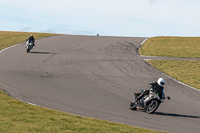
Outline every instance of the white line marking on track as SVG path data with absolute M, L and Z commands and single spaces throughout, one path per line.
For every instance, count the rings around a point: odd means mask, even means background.
M 35 106 L 39 106 L 39 105 L 29 102 L 19 98 L 12 95 L 8 92 L 7 91 L 5 92 L 10 94 L 9 95 L 15 99 L 16 99 L 25 103 Z M 10 46 L 1 50 L 0 49 L 0 53 L 1 53 L 9 49 L 17 46 L 21 44 L 15 44 L 17 45 Z M 4 91 L 4 90 L 3 89 L 3 91 Z
M 6 50 L 10 48 L 12 48 L 21 44 L 17 44 L 3 49 L 1 51 L 0 49 L 0 53 L 1 53 Z

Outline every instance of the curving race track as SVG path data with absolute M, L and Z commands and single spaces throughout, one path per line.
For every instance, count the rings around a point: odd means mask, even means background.
M 86 36 L 60 35 L 37 40 L 34 48 L 28 55 L 25 51 L 24 44 L 20 44 L 14 47 L 8 49 L 0 53 L 0 87 L 12 95 L 12 96 L 31 103 L 49 108 L 67 112 L 78 115 L 102 119 L 125 124 L 157 130 L 185 133 L 200 133 L 200 92 L 185 86 L 167 77 L 150 66 L 145 63 L 137 54 L 137 49 L 146 38 L 104 37 Z M 165 94 L 171 96 L 171 101 L 166 100 L 159 108 L 155 114 L 149 115 L 142 111 L 133 111 L 128 108 L 134 92 L 136 92 L 140 89 L 148 89 L 148 83 L 160 77 L 166 78 Z

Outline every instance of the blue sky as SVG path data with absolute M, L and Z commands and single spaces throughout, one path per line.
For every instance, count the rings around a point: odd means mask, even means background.
M 200 19 L 199 15 L 200 11 L 200 0 L 31 0 L 0 0 L 0 31 L 15 31 L 38 32 L 59 33 L 81 35 L 94 35 L 98 34 L 106 36 L 123 36 L 142 37 L 165 36 L 200 36 Z

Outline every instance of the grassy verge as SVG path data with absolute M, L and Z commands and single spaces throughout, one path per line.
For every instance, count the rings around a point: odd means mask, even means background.
M 196 60 L 189 61 L 175 60 L 148 60 L 147 62 L 151 65 L 155 67 L 161 71 L 165 73 L 182 82 L 194 87 L 200 89 L 200 60 L 196 61 Z
M 33 106 L 22 102 L 17 100 L 10 97 L 6 94 L 0 91 L 0 132 L 5 133 L 32 133 L 36 132 L 43 133 L 68 132 L 76 133 L 95 132 L 93 133 L 100 132 L 108 132 L 108 133 L 112 132 L 129 133 L 127 132 L 136 133 L 162 133 L 158 131 L 154 131 L 146 129 L 133 127 L 126 125 L 114 123 L 106 121 L 89 118 L 82 117 L 68 114 L 63 112 L 56 111 L 40 107 Z M 23 42 L 31 33 L 24 33 L 20 32 L 16 33 L 8 32 L 0 32 L 0 49 L 7 47 L 14 44 Z M 36 38 L 46 37 L 54 34 L 33 33 Z
M 101 120 L 98 120 L 90 118 L 86 118 L 65 113 L 47 109 L 40 107 L 38 107 L 23 103 L 12 98 L 8 96 L 4 93 L 0 91 L 0 107 L 1 105 L 0 114 L 0 132 L 5 133 L 24 133 L 43 132 L 47 133 L 64 132 L 78 132 L 76 133 L 92 132 L 96 133 L 97 132 L 120 132 L 145 133 L 143 132 L 150 133 L 160 133 L 157 131 L 152 131 L 145 129 L 137 128 L 125 125 L 114 123 L 109 122 Z
M 153 37 L 155 38 L 151 38 L 144 43 L 144 44 L 139 51 L 141 55 L 157 56 L 178 57 L 187 57 L 200 58 L 200 37 Z M 146 62 L 148 62 L 148 63 L 159 70 L 176 79 L 180 81 L 196 88 L 200 89 L 200 60 L 193 61 L 175 60 L 151 60 Z
M 37 33 L 21 32 L 14 32 L 4 31 L 0 31 L 0 50 L 1 50 L 12 45 L 20 43 L 25 42 L 26 39 L 32 34 L 33 34 L 35 39 L 43 38 L 46 37 L 55 35 L 56 34 L 42 33 Z
M 139 53 L 142 55 L 154 56 L 158 56 L 177 57 L 187 57 L 200 58 L 200 37 L 155 37 L 148 39 L 143 46 L 139 49 Z

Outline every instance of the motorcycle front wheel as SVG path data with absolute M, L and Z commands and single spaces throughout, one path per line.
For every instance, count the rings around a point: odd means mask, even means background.
M 30 50 L 30 49 L 29 46 L 26 50 L 27 54 Z
M 128 107 L 132 110 L 136 110 L 137 108 L 137 106 L 133 100 L 130 104 L 130 107 Z
M 152 102 L 151 100 L 147 107 L 146 112 L 149 114 L 151 114 L 155 112 L 159 106 L 160 104 L 160 102 L 156 100 L 152 100 Z

